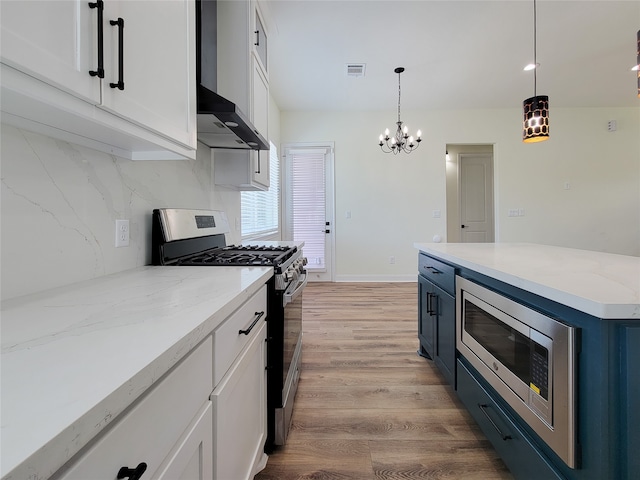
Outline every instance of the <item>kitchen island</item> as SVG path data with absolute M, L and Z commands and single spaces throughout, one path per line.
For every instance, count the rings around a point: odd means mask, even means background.
M 141 268 L 2 302 L 1 408 L 2 418 L 2 479 L 42 479 L 50 477 L 87 444 L 109 427 L 135 402 L 184 360 L 189 353 L 208 342 L 209 356 L 203 355 L 205 367 L 211 370 L 211 333 L 246 304 L 251 307 L 273 273 L 273 267 L 223 267 L 213 268 L 164 266 Z M 213 380 L 210 373 L 201 382 L 205 391 Z M 167 412 L 167 418 L 175 416 L 175 412 Z M 155 422 L 165 422 L 162 416 Z
M 633 371 L 640 359 L 640 258 L 542 245 L 526 244 L 436 244 L 418 243 L 414 246 L 419 249 L 420 295 L 419 333 L 422 353 L 434 356 L 437 365 L 456 390 L 458 395 L 517 478 L 597 479 L 606 478 L 631 479 L 640 471 L 640 461 L 635 453 L 640 447 L 640 436 L 634 426 L 640 423 L 640 378 Z M 503 386 L 488 384 L 486 375 L 476 369 L 477 359 L 461 353 L 460 313 L 462 309 L 460 286 L 466 282 L 472 282 L 572 328 L 576 333 L 576 350 L 571 353 L 575 390 L 573 395 L 575 438 L 575 465 L 570 468 L 498 391 Z M 553 384 L 560 393 L 563 385 Z

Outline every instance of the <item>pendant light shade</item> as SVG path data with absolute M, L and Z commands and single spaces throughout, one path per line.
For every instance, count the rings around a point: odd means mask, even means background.
M 541 142 L 549 139 L 549 97 L 545 95 L 537 95 L 537 21 L 536 0 L 533 3 L 534 59 L 533 63 L 534 81 L 534 96 L 523 101 L 523 142 L 528 143 Z
M 538 95 L 527 99 L 523 102 L 523 142 L 527 143 L 531 143 L 543 141 L 549 139 L 549 100 L 548 96 L 542 96 Z

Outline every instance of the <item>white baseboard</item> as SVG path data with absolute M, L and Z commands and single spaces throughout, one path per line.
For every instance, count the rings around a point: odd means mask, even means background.
M 404 274 L 402 275 L 336 275 L 336 282 L 417 282 L 417 274 Z

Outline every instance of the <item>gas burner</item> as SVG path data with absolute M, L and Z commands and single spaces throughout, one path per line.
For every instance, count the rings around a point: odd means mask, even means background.
M 295 247 L 280 246 L 260 245 L 232 245 L 221 248 L 224 250 L 235 250 L 239 251 L 262 252 L 283 252 L 287 251 L 292 248 L 297 248 Z
M 186 257 L 179 260 L 180 265 L 189 265 L 193 266 L 202 265 L 235 266 L 272 266 L 277 268 L 282 265 L 297 252 L 297 247 L 269 246 L 263 246 L 234 245 L 223 247 L 215 248 Z

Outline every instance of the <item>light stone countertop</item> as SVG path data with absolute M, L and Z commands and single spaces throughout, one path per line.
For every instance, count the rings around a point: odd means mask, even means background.
M 415 247 L 425 253 L 472 270 L 602 319 L 640 319 L 640 257 L 629 256 L 536 244 L 514 243 L 414 243 Z
M 92 438 L 257 291 L 273 274 L 273 267 L 189 267 L 147 266 L 32 295 L 12 299 L 2 303 L 1 332 L 1 475 L 3 479 L 47 479 Z

